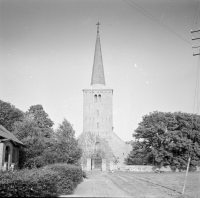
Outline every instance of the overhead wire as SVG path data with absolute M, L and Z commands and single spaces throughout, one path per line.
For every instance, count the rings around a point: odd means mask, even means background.
M 200 10 L 197 18 L 196 21 L 194 28 L 195 29 L 200 15 Z
M 195 13 L 192 24 L 191 31 L 193 27 L 196 28 L 193 26 L 195 23 L 194 24 L 196 16 L 196 15 L 198 8 L 199 4 L 199 0 L 197 0 L 198 2 L 197 6 L 196 7 Z M 198 16 L 197 19 L 198 21 Z M 197 21 L 196 22 L 197 24 Z M 195 26 L 196 26 L 197 25 L 195 25 Z
M 155 22 L 163 27 L 169 31 L 173 34 L 175 35 L 186 42 L 191 45 L 191 43 L 179 34 L 169 27 L 156 18 L 148 12 L 141 7 L 131 0 L 130 1 L 137 6 L 138 7 L 136 7 L 130 3 L 124 0 L 123 0 L 124 2 L 140 12 L 141 13 L 143 14 Z
M 132 7 L 152 20 L 166 29 L 184 41 L 191 45 L 192 44 L 183 37 L 172 29 L 166 25 L 156 18 L 151 14 L 145 10 L 140 6 L 131 0 L 132 4 L 124 0 L 123 0 L 124 2 Z M 193 108 L 193 113 L 194 115 L 195 108 L 195 104 L 197 100 L 197 113 L 198 115 L 200 106 L 199 95 L 199 84 L 200 66 L 200 57 L 199 55 L 197 70 L 197 75 L 196 79 L 195 92 Z M 190 145 L 189 148 L 189 156 L 187 168 L 186 175 L 183 188 L 182 194 L 184 194 L 184 193 L 186 182 L 188 170 L 191 158 L 190 149 Z M 200 10 L 195 24 L 194 23 L 196 17 L 196 15 L 198 8 L 199 4 L 199 0 L 198 1 L 198 5 L 197 5 L 193 21 L 192 26 L 193 28 L 193 24 L 194 24 L 194 28 L 196 28 L 197 22 L 200 15 Z M 193 116 L 192 117 L 192 124 L 193 122 Z M 190 135 L 189 134 L 191 140 L 191 133 Z M 136 5 L 137 7 L 133 6 Z M 133 4 L 135 5 L 132 5 Z

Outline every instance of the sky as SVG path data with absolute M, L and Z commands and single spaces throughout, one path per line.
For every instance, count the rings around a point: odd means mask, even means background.
M 193 113 L 196 109 L 194 101 L 197 70 L 199 56 L 193 56 L 193 53 L 198 53 L 198 49 L 193 49 L 192 45 L 200 46 L 200 40 L 192 41 L 192 37 L 200 37 L 200 33 L 191 33 L 191 29 L 200 29 L 200 3 L 196 0 L 92 0 L 0 0 L 0 100 L 10 103 L 25 112 L 33 105 L 41 104 L 55 124 L 54 129 L 62 122 L 64 117 L 73 125 L 77 137 L 83 130 L 83 89 L 90 86 L 93 62 L 97 28 L 95 24 L 100 21 L 100 36 L 106 85 L 114 90 L 113 97 L 113 120 L 114 132 L 124 141 L 132 140 L 132 134 L 142 120 L 142 117 L 154 111 L 173 112 L 179 111 Z

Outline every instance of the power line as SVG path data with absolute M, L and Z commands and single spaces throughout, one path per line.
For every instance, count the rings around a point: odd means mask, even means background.
M 148 14 L 163 26 L 164 26 L 170 31 L 171 29 L 171 33 L 173 33 L 174 34 L 188 43 L 190 44 L 192 44 L 183 37 L 172 29 L 166 25 L 156 18 L 151 14 L 145 10 L 140 6 L 131 0 L 130 1 L 141 9 Z
M 199 4 L 199 0 L 198 0 L 198 4 L 197 4 L 195 13 L 194 18 L 193 20 L 191 30 L 193 27 L 193 26 L 196 16 L 197 11 Z M 198 18 L 197 19 L 198 21 Z M 196 22 L 197 24 L 197 21 Z M 196 25 L 195 24 L 195 26 L 196 26 Z M 194 28 L 195 28 L 195 27 L 194 26 Z
M 169 31 L 173 34 L 175 35 L 186 42 L 191 45 L 192 44 L 179 34 L 174 31 L 174 30 L 167 26 L 159 20 L 157 19 L 152 15 L 138 5 L 132 1 L 130 0 L 131 2 L 137 6 L 137 7 L 136 7 L 128 2 L 124 0 L 123 1 L 132 7 L 137 10 L 141 13 L 143 14 L 155 22 L 163 27 Z M 139 7 L 141 9 L 136 8 Z
M 200 10 L 195 24 L 194 29 L 196 28 L 197 22 L 200 15 Z

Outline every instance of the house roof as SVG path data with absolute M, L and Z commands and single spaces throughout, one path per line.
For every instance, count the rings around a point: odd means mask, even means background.
M 1 125 L 0 126 L 0 137 L 2 137 L 12 141 L 15 143 L 22 145 L 24 144 L 20 141 L 10 132 Z

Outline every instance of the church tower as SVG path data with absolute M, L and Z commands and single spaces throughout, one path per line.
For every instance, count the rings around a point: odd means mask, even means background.
M 113 127 L 113 90 L 107 87 L 106 87 L 103 64 L 100 39 L 99 30 L 99 22 L 98 24 L 95 49 L 95 50 L 93 66 L 91 82 L 91 86 L 87 89 L 83 89 L 83 132 L 93 132 L 100 133 L 111 132 Z
M 100 23 L 97 23 L 97 33 L 96 40 L 94 57 L 92 74 L 91 81 L 91 85 L 87 88 L 83 90 L 83 131 L 78 138 L 79 144 L 83 150 L 83 162 L 87 157 L 92 159 L 96 156 L 106 159 L 107 166 L 111 160 L 112 161 L 120 164 L 124 164 L 124 160 L 127 156 L 131 149 L 131 146 L 123 142 L 113 131 L 113 89 L 106 86 L 103 63 L 102 53 L 101 48 L 99 28 Z

